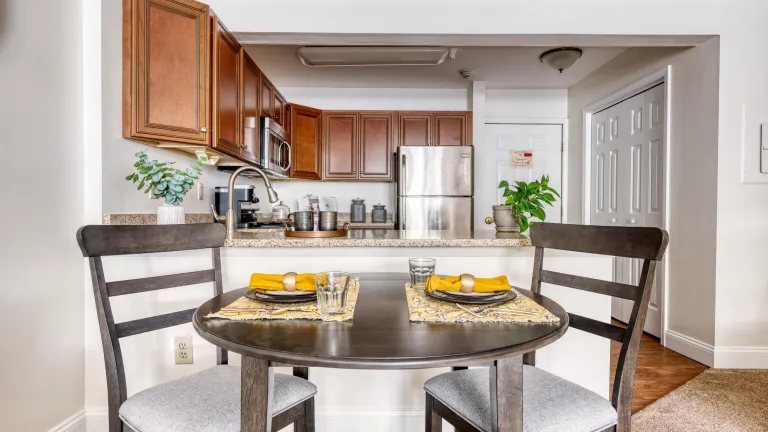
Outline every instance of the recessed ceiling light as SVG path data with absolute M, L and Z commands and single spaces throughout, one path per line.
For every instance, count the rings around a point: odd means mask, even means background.
M 549 50 L 540 55 L 540 61 L 545 64 L 561 73 L 572 66 L 582 55 L 582 49 L 571 47 L 562 47 Z

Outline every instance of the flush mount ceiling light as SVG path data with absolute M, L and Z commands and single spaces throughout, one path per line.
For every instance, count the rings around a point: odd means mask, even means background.
M 297 54 L 300 60 L 305 66 L 314 67 L 345 66 L 415 66 L 438 65 L 444 62 L 450 55 L 455 56 L 449 48 L 441 47 L 391 46 L 316 46 L 312 47 L 302 47 L 297 50 Z
M 561 73 L 572 66 L 582 55 L 582 49 L 571 47 L 562 47 L 549 50 L 540 55 L 540 61 L 553 69 L 557 70 Z

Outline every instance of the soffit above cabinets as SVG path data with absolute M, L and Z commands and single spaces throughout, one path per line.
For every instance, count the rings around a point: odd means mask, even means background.
M 444 62 L 450 53 L 449 48 L 442 47 L 382 46 L 310 46 L 306 47 L 299 47 L 295 52 L 304 66 L 316 67 L 367 66 L 371 67 L 382 66 L 435 66 Z

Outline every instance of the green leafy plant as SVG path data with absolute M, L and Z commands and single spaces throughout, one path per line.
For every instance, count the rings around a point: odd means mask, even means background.
M 202 165 L 207 162 L 207 157 L 199 157 L 191 167 L 184 170 L 177 169 L 172 166 L 175 162 L 159 162 L 155 160 L 150 161 L 146 149 L 135 154 L 138 159 L 133 166 L 137 172 L 129 174 L 125 179 L 138 184 L 137 190 L 144 189 L 144 193 L 152 192 L 155 197 L 164 199 L 166 204 L 177 206 L 181 204 L 185 196 L 202 173 Z
M 546 217 L 546 213 L 544 209 L 544 203 L 551 207 L 560 196 L 558 192 L 553 188 L 549 186 L 549 176 L 544 175 L 541 179 L 529 183 L 521 181 L 517 181 L 511 187 L 508 181 L 501 181 L 499 185 L 499 189 L 504 189 L 503 195 L 506 199 L 505 204 L 510 205 L 513 216 L 520 226 L 520 232 L 524 232 L 528 230 L 533 223 L 530 218 L 534 218 L 544 221 Z

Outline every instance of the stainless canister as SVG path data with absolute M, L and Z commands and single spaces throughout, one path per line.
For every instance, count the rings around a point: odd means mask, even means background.
M 357 223 L 366 223 L 366 207 L 364 203 L 364 199 L 358 198 L 352 200 L 350 211 L 350 222 Z
M 294 227 L 295 231 L 314 231 L 314 219 L 312 211 L 298 211 L 289 215 L 288 219 L 290 224 Z
M 319 214 L 319 231 L 333 231 L 337 230 L 338 218 L 338 213 L 334 211 L 320 211 Z
M 373 205 L 373 209 L 371 213 L 371 218 L 372 222 L 377 223 L 386 223 L 387 219 L 387 211 L 384 204 L 377 204 Z

